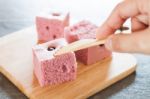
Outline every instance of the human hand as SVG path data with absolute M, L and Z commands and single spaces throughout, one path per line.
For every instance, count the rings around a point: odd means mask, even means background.
M 97 39 L 102 39 L 107 37 L 109 39 L 107 39 L 105 44 L 106 48 L 112 51 L 123 52 L 135 53 L 139 53 L 150 54 L 150 26 L 149 28 L 150 20 L 150 0 L 126 0 L 118 4 L 112 12 L 108 19 L 104 23 L 102 26 L 98 28 L 97 33 Z M 132 33 L 128 34 L 114 34 L 115 31 L 120 28 L 123 24 L 128 18 L 131 18 L 131 27 Z

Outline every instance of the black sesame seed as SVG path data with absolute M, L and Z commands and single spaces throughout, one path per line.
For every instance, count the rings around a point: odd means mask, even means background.
M 46 29 L 49 30 L 49 26 L 46 26 Z
M 129 27 L 125 26 L 122 26 L 118 29 L 121 31 L 129 30 Z
M 50 47 L 52 46 L 48 47 L 49 48 L 46 50 L 51 51 L 55 50 L 55 47 Z
M 102 47 L 105 45 L 103 44 L 98 45 L 101 47 Z
M 56 39 L 56 35 L 53 35 L 53 38 Z

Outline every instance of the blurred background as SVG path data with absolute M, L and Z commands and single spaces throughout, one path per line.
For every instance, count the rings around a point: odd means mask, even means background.
M 121 0 L 0 0 L 0 36 L 3 36 L 27 27 L 31 26 L 35 24 L 35 16 L 40 14 L 41 13 L 49 13 L 49 12 L 57 10 L 63 12 L 70 12 L 72 21 L 82 20 L 84 19 L 89 20 L 93 22 L 98 25 L 101 25 L 111 12 L 112 10 Z M 139 99 L 148 99 L 150 96 L 150 65 L 150 58 L 149 56 L 141 55 L 137 55 L 133 54 L 137 59 L 138 63 L 137 72 L 133 74 L 121 81 L 120 81 L 116 84 L 88 98 L 91 99 L 132 99 L 130 98 Z M 10 82 L 1 74 L 0 75 L 0 99 L 27 99 L 27 97 L 25 96 Z
M 7 33 L 13 32 L 17 30 L 22 29 L 29 26 L 34 24 L 35 16 L 40 14 L 41 13 L 48 13 L 52 11 L 70 12 L 71 16 L 72 19 L 76 19 L 80 20 L 84 19 L 88 19 L 93 22 L 99 25 L 104 21 L 113 8 L 120 0 L 112 0 L 111 2 L 108 0 L 67 0 L 0 0 L 0 36 L 2 36 L 6 34 Z

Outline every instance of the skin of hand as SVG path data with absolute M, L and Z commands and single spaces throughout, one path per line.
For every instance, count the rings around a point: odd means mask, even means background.
M 101 27 L 100 26 L 97 30 L 97 39 L 102 39 L 107 38 L 105 45 L 107 49 L 112 50 L 110 51 L 122 52 L 133 53 L 137 53 L 150 54 L 150 26 L 149 28 L 150 20 L 150 0 L 125 0 L 117 5 L 114 9 L 111 14 Z M 123 23 L 129 18 L 131 18 L 131 27 L 132 33 L 128 34 L 122 34 L 124 33 L 118 34 L 114 34 L 115 31 L 123 25 Z

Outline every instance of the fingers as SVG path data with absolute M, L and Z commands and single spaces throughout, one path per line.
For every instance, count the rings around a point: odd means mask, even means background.
M 143 21 L 148 20 L 146 19 L 138 19 L 138 17 L 134 17 L 132 18 L 131 19 L 131 28 L 132 32 L 133 32 L 137 31 L 142 30 L 148 27 L 148 25 L 145 25 L 147 24 L 142 21 L 145 20 Z M 139 18 L 140 18 L 140 17 L 139 16 Z M 144 17 L 143 16 L 143 18 L 144 18 Z
M 149 41 L 150 34 L 150 30 L 149 28 L 142 31 L 139 31 L 135 33 L 131 34 L 120 34 L 112 35 L 109 37 L 108 38 L 105 44 L 106 48 L 112 51 L 120 52 L 137 53 L 141 53 L 150 54 L 150 44 L 148 43 Z
M 144 6 L 145 4 L 146 3 L 141 3 L 141 1 L 139 0 L 126 0 L 116 6 L 114 10 L 112 12 L 110 16 L 102 26 L 97 29 L 97 39 L 102 39 L 108 36 L 109 35 L 113 34 L 116 30 L 122 26 L 122 25 L 126 20 L 127 19 L 130 17 L 133 17 L 139 14 L 139 12 L 140 14 L 142 10 L 145 10 Z M 143 0 L 145 1 L 147 0 Z M 142 11 L 144 12 L 146 11 Z
M 146 25 L 149 25 L 149 16 L 146 14 L 142 14 L 135 17 L 142 23 Z
M 149 23 L 148 18 L 149 20 L 148 15 L 142 14 L 144 15 L 139 15 L 135 17 L 131 18 L 131 28 L 133 32 L 141 30 L 147 28 L 149 24 L 148 25 L 148 21 Z

